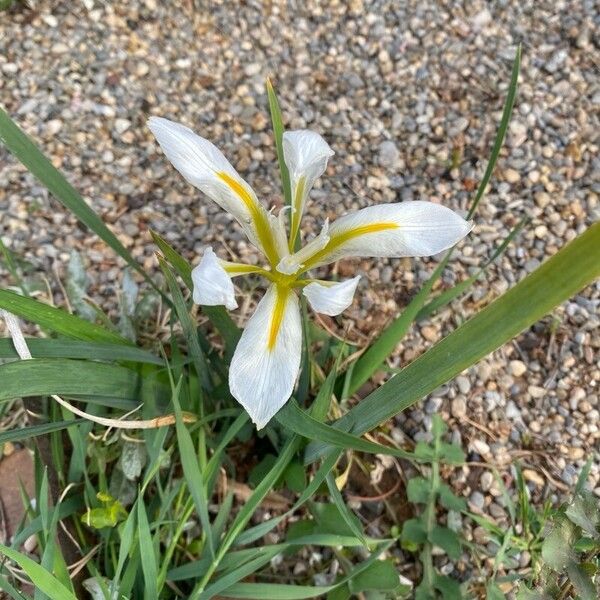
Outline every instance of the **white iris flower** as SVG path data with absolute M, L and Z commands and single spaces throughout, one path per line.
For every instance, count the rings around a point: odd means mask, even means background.
M 306 130 L 285 132 L 283 138 L 284 159 L 290 174 L 292 197 L 289 236 L 286 232 L 283 210 L 277 218 L 261 204 L 253 191 L 216 147 L 184 126 L 162 118 L 152 117 L 148 124 L 167 157 L 186 180 L 206 194 L 238 221 L 250 240 L 265 256 L 269 266 L 264 268 L 219 260 L 211 249 L 206 250 L 199 265 L 193 270 L 193 298 L 196 303 L 207 305 L 223 305 L 230 309 L 237 308 L 232 277 L 257 272 L 270 281 L 270 286 L 246 325 L 230 365 L 229 382 L 231 393 L 247 411 L 258 429 L 263 428 L 292 395 L 300 368 L 302 341 L 301 319 L 297 291 L 301 290 L 314 310 L 332 316 L 338 315 L 352 303 L 359 277 L 338 283 L 310 279 L 305 275 L 308 271 L 347 256 L 368 257 L 418 257 L 434 255 L 454 245 L 470 231 L 472 225 L 447 207 L 424 201 L 413 201 L 372 206 L 344 216 L 329 224 L 326 220 L 321 232 L 297 252 L 293 252 L 306 200 L 314 183 L 324 172 L 333 151 L 319 134 Z

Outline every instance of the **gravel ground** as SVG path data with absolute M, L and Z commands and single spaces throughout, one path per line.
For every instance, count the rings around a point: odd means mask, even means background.
M 442 282 L 446 287 L 472 273 L 524 214 L 532 222 L 472 293 L 419 326 L 397 351 L 392 364 L 402 365 L 529 272 L 600 217 L 599 109 L 599 14 L 594 1 L 501 0 L 494 3 L 441 0 L 290 2 L 184 2 L 132 1 L 122 6 L 86 0 L 79 2 L 36 2 L 34 10 L 17 9 L 0 16 L 0 101 L 25 130 L 29 132 L 148 269 L 156 269 L 149 229 L 157 230 L 193 261 L 208 243 L 233 256 L 258 259 L 232 221 L 185 183 L 165 160 L 144 123 L 151 113 L 182 121 L 217 144 L 269 205 L 282 205 L 264 91 L 264 76 L 273 76 L 289 128 L 313 127 L 324 135 L 337 154 L 312 194 L 305 230 L 315 232 L 325 218 L 374 203 L 425 198 L 465 211 L 481 176 L 501 111 L 517 42 L 523 42 L 521 83 L 508 138 L 487 196 L 478 211 L 475 230 L 462 245 Z M 432 395 L 416 409 L 398 417 L 395 434 L 425 439 L 432 413 L 441 412 L 469 452 L 469 461 L 452 483 L 469 499 L 471 508 L 502 520 L 505 512 L 490 470 L 492 464 L 507 472 L 512 461 L 522 460 L 534 499 L 561 496 L 593 450 L 592 483 L 600 496 L 598 403 L 600 286 L 596 283 L 539 324 Z M 64 273 L 71 247 L 83 251 L 92 281 L 92 295 L 111 309 L 123 266 L 114 256 L 70 218 L 54 199 L 0 148 L 0 234 L 8 247 L 46 273 Z M 363 343 L 403 306 L 431 271 L 433 260 L 354 260 L 335 266 L 342 276 L 358 270 L 366 275 L 350 312 L 355 340 Z

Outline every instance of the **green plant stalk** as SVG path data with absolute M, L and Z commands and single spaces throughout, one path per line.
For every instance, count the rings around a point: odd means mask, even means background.
M 426 538 L 421 555 L 421 559 L 423 567 L 423 581 L 429 594 L 434 595 L 435 593 L 434 589 L 435 571 L 433 564 L 432 554 L 433 546 L 429 539 L 436 524 L 436 503 L 440 481 L 439 461 L 440 445 L 440 436 L 436 435 L 434 439 L 434 456 L 432 460 L 431 486 L 427 504 L 425 508 Z

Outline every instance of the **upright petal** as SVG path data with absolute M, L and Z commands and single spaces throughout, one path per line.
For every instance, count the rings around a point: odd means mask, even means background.
M 316 179 L 322 175 L 326 169 L 328 160 L 334 153 L 325 140 L 318 133 L 307 130 L 283 132 L 283 148 L 284 160 L 290 174 L 292 197 L 292 211 L 290 233 L 290 239 L 291 245 L 295 241 L 303 212 L 306 199 Z
M 275 246 L 266 209 L 261 205 L 251 187 L 243 180 L 217 147 L 207 140 L 195 134 L 187 127 L 160 117 L 151 117 L 148 122 L 149 127 L 155 136 L 168 159 L 187 181 L 202 191 L 236 219 L 240 224 L 253 244 L 263 251 L 274 267 L 280 258 Z
M 447 207 L 426 201 L 411 201 L 369 207 L 339 218 L 330 227 L 328 244 L 305 261 L 304 270 L 332 262 L 347 256 L 372 257 L 383 257 L 428 256 L 436 254 L 454 245 L 471 231 L 472 224 Z
M 313 282 L 304 287 L 303 292 L 312 308 L 317 312 L 332 316 L 336 316 L 340 314 L 349 307 L 352 303 L 355 291 L 360 279 L 360 275 L 343 282 L 325 284 L 317 282 Z
M 264 427 L 292 395 L 300 366 L 302 339 L 301 322 L 298 299 L 295 293 L 288 288 L 272 285 L 258 305 L 255 312 L 248 322 L 235 351 L 230 367 L 229 382 L 231 393 L 246 410 L 259 430 Z
M 210 306 L 224 305 L 230 310 L 236 309 L 238 305 L 235 297 L 235 293 L 233 284 L 230 277 L 211 248 L 209 247 L 205 251 L 199 264 L 192 271 L 191 275 L 194 286 L 193 291 L 193 300 L 195 304 Z

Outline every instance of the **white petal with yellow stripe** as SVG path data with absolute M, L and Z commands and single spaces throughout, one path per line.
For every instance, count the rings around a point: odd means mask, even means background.
M 195 134 L 192 130 L 185 126 L 160 117 L 150 117 L 148 124 L 168 159 L 187 181 L 202 191 L 236 219 L 240 223 L 251 242 L 265 254 L 274 267 L 279 261 L 280 257 L 272 234 L 267 211 L 260 203 L 251 187 L 243 180 L 217 147 L 209 141 Z
M 303 294 L 307 298 L 310 305 L 316 312 L 332 316 L 336 316 L 340 314 L 349 307 L 352 303 L 356 288 L 360 280 L 360 276 L 357 276 L 352 279 L 345 281 L 336 283 L 332 282 L 312 282 L 303 288 Z
M 307 130 L 285 131 L 283 137 L 283 148 L 284 160 L 289 171 L 292 195 L 291 233 L 290 240 L 294 241 L 300 225 L 300 221 L 304 210 L 304 206 L 309 193 L 317 178 L 321 176 L 326 169 L 329 157 L 334 156 L 334 152 L 320 135 L 315 132 Z
M 302 342 L 302 329 L 298 298 L 293 290 L 272 284 L 246 325 L 236 349 L 230 367 L 229 378 L 230 392 L 246 410 L 258 429 L 263 428 L 292 395 L 300 367 Z
M 304 270 L 333 262 L 346 256 L 369 257 L 418 257 L 434 255 L 454 245 L 470 231 L 472 224 L 447 207 L 426 201 L 411 201 L 368 207 L 339 218 L 329 228 L 329 241 L 326 246 L 304 261 Z M 293 262 L 293 254 L 289 260 Z

